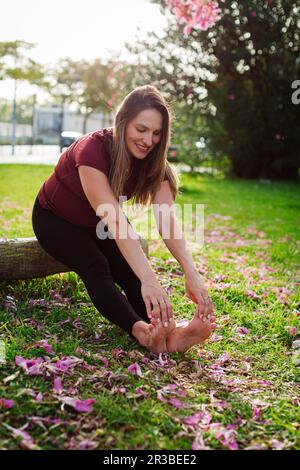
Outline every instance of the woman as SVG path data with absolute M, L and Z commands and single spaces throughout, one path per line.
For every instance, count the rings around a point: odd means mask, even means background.
M 171 236 L 164 240 L 168 248 L 180 263 L 185 273 L 187 295 L 198 305 L 193 320 L 184 326 L 176 325 L 169 299 L 153 271 L 129 222 L 122 211 L 118 200 L 122 197 L 133 198 L 133 202 L 139 204 L 165 204 L 171 209 L 178 192 L 178 179 L 165 158 L 170 140 L 170 128 L 171 114 L 163 97 L 155 87 L 147 85 L 135 89 L 125 97 L 116 114 L 113 127 L 90 133 L 78 139 L 62 154 L 53 172 L 40 188 L 33 209 L 32 222 L 35 235 L 45 251 L 77 273 L 83 281 L 94 305 L 106 318 L 130 334 L 139 344 L 156 353 L 178 351 L 184 352 L 193 345 L 203 342 L 215 327 L 213 313 L 213 305 L 194 265 L 191 255 L 186 251 L 184 238 Z M 168 218 L 163 215 L 163 222 L 157 221 L 160 235 Z M 174 230 L 179 230 L 172 210 L 170 220 Z M 116 283 L 124 290 L 126 298 L 121 292 Z

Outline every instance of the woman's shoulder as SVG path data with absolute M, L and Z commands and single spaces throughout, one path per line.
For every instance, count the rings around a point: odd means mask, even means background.
M 113 136 L 113 128 L 103 128 L 89 133 L 85 136 L 86 138 L 86 143 L 90 143 L 102 148 L 104 150 L 109 153 L 111 152 Z
M 104 142 L 105 142 L 112 139 L 113 132 L 113 128 L 107 128 L 104 128 L 90 132 L 91 133 L 86 134 L 86 137 L 90 138 L 97 141 Z
M 110 146 L 110 138 L 112 135 L 111 129 L 105 128 L 88 133 L 77 140 L 73 148 L 70 147 L 69 156 L 74 163 L 75 168 L 81 165 L 88 165 L 105 172 L 106 174 L 109 170 L 111 157 Z
M 104 128 L 102 129 L 96 130 L 85 134 L 78 139 L 77 140 L 70 149 L 76 152 L 80 151 L 79 152 L 87 150 L 89 151 L 94 150 L 98 153 L 97 151 L 101 150 L 110 151 L 112 142 L 112 128 Z

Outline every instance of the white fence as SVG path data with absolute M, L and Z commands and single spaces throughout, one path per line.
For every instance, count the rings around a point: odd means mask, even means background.
M 33 138 L 34 143 L 38 144 L 53 145 L 59 144 L 61 131 L 75 131 L 83 133 L 85 129 L 86 133 L 100 129 L 104 127 L 108 127 L 112 126 L 113 118 L 112 114 L 95 113 L 90 115 L 85 122 L 85 116 L 71 112 L 68 108 L 53 107 L 35 108 L 33 126 L 25 124 L 16 124 L 16 131 L 15 135 L 17 144 L 27 144 L 31 143 Z M 8 143 L 12 141 L 13 127 L 11 122 L 0 122 L 0 143 Z
M 15 156 L 39 156 L 43 157 L 60 155 L 60 147 L 57 145 L 15 145 Z M 11 145 L 0 145 L 0 156 L 6 157 L 4 156 L 10 157 L 12 153 L 12 149 Z
M 17 124 L 16 127 L 16 138 L 19 139 L 24 139 L 22 140 L 30 139 L 32 136 L 32 127 L 31 125 L 23 124 Z M 0 142 L 7 142 L 11 140 L 12 136 L 12 123 L 2 122 L 0 122 Z

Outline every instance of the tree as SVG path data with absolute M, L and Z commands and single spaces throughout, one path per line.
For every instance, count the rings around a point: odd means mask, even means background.
M 5 79 L 10 78 L 14 80 L 22 80 L 42 86 L 44 82 L 44 77 L 45 73 L 41 65 L 27 56 L 26 51 L 33 48 L 35 44 L 19 40 L 9 42 L 0 42 L 0 70 L 1 72 L 0 79 Z
M 220 19 L 221 10 L 217 1 L 207 0 L 165 0 L 165 3 L 175 16 L 179 23 L 180 24 L 185 24 L 184 31 L 185 34 L 190 34 L 191 30 L 194 29 L 206 30 Z
M 51 95 L 62 102 L 75 103 L 79 112 L 84 115 L 83 133 L 86 133 L 86 125 L 88 117 L 94 112 L 100 111 L 105 114 L 110 114 L 118 99 L 122 93 L 123 87 L 122 82 L 124 78 L 126 64 L 115 58 L 111 58 L 108 62 L 104 63 L 98 58 L 91 62 L 85 61 L 74 61 L 68 58 L 61 60 L 52 72 L 52 78 Z
M 42 66 L 27 56 L 26 51 L 33 48 L 34 44 L 19 40 L 9 42 L 0 42 L 0 79 L 10 78 L 13 79 L 15 84 L 14 89 L 12 120 L 13 129 L 12 134 L 12 156 L 14 152 L 16 140 L 17 103 L 17 89 L 19 81 L 26 81 L 31 84 L 42 86 L 45 84 L 44 79 L 45 73 Z
M 193 174 L 195 167 L 198 167 L 208 160 L 207 150 L 206 149 L 204 136 L 205 130 L 205 121 L 201 115 L 196 116 L 189 112 L 185 103 L 181 102 L 174 105 L 175 117 L 172 128 L 173 135 L 172 142 L 177 148 L 178 152 L 178 160 L 190 166 L 190 170 Z
M 291 85 L 299 73 L 296 60 L 299 55 L 299 17 L 300 9 L 296 1 L 288 0 L 250 0 L 246 2 L 229 0 L 222 1 L 222 18 L 206 31 L 191 28 L 190 34 L 184 34 L 183 28 L 170 12 L 164 0 L 151 0 L 160 5 L 162 10 L 169 18 L 169 24 L 162 38 L 152 33 L 144 42 L 128 48 L 138 56 L 138 63 L 143 65 L 141 80 L 151 82 L 160 87 L 168 95 L 186 103 L 190 113 L 199 114 L 206 117 L 208 145 L 218 158 L 226 152 L 231 162 L 231 175 L 248 178 L 298 179 L 299 157 L 299 121 L 300 107 L 293 104 L 291 100 L 292 91 Z
M 11 118 L 11 104 L 9 101 L 9 100 L 2 98 L 0 104 L 0 121 L 3 122 L 9 122 Z

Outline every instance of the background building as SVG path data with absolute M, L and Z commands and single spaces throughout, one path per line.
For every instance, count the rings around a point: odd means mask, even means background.
M 68 131 L 84 133 L 84 121 L 86 120 L 86 133 L 105 127 L 112 126 L 113 118 L 112 114 L 95 113 L 90 115 L 87 119 L 83 115 L 72 112 L 68 107 L 63 108 L 54 106 L 52 107 L 38 107 L 34 109 L 33 118 L 33 124 L 16 124 L 16 144 L 34 144 L 59 145 L 61 132 Z M 13 127 L 11 122 L 0 122 L 0 144 L 10 144 L 12 140 Z

